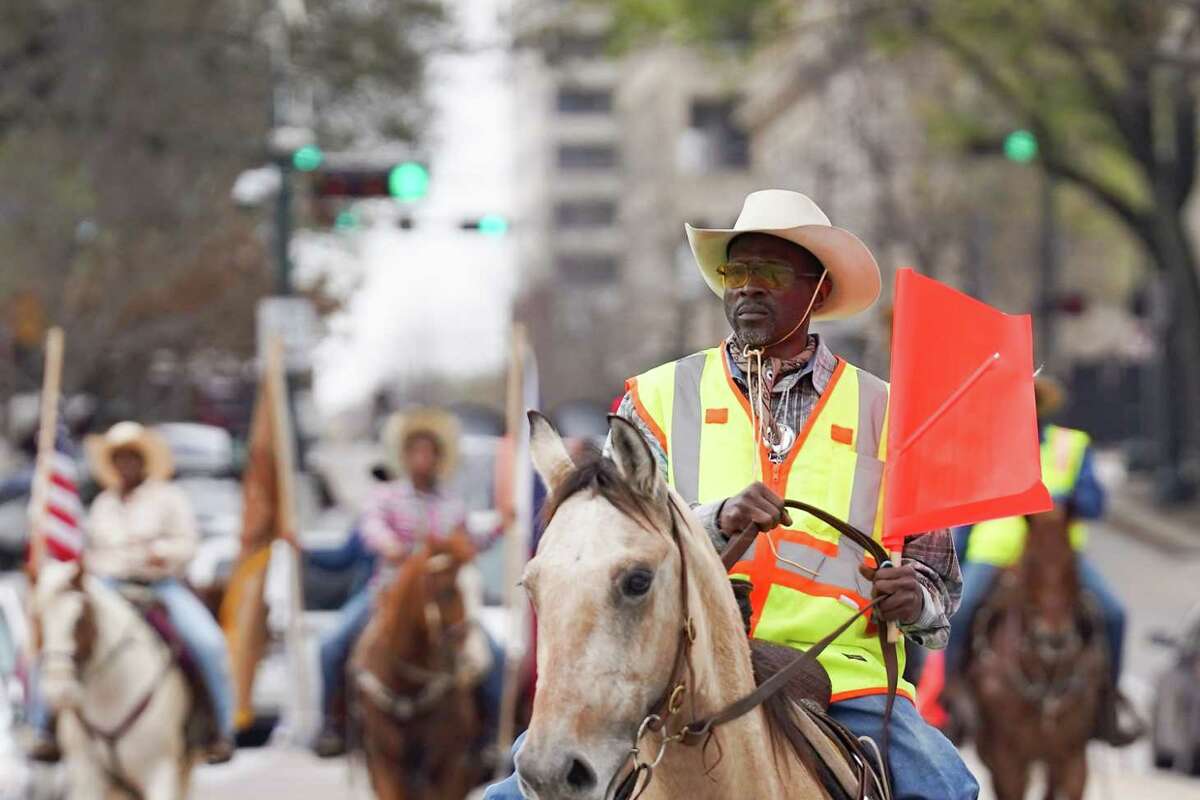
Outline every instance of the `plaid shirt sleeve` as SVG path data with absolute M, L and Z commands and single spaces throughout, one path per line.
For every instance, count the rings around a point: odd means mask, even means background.
M 931 649 L 944 649 L 948 643 L 950 631 L 950 618 L 958 608 L 962 592 L 962 577 L 950 529 L 942 529 L 912 537 L 905 541 L 901 563 L 915 567 L 924 595 L 924 606 L 921 614 L 915 622 L 900 626 L 907 638 L 919 645 Z

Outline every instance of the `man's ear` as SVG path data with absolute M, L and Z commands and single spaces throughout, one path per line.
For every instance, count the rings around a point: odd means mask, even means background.
M 657 499 L 666 495 L 666 485 L 659 471 L 657 461 L 639 430 L 629 421 L 616 415 L 610 415 L 609 420 L 613 459 L 621 473 L 637 492 L 648 498 Z
M 820 285 L 817 289 L 817 295 L 813 305 L 813 310 L 819 310 L 824 306 L 832 290 L 832 280 L 826 271 L 824 280 L 821 281 Z

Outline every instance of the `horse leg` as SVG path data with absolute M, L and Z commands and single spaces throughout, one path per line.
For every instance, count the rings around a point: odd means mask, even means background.
M 164 759 L 145 773 L 143 794 L 144 800 L 183 800 L 185 795 L 181 772 L 178 763 L 173 759 Z
M 991 774 L 994 792 L 998 800 L 1024 800 L 1030 772 L 1030 764 L 1022 757 L 1013 753 L 1003 740 L 988 733 L 986 727 L 981 726 L 977 741 L 977 746 L 980 757 L 988 768 Z
M 1047 786 L 1046 800 L 1083 800 L 1087 777 L 1086 749 L 1081 748 L 1078 752 L 1064 759 L 1053 762 L 1048 765 Z

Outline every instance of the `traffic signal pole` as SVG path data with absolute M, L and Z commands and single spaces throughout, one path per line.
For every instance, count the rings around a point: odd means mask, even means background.
M 280 176 L 280 185 L 276 200 L 275 231 L 274 239 L 276 263 L 276 295 L 287 296 L 292 293 L 291 278 L 290 245 L 292 226 L 292 187 L 291 174 L 293 170 L 291 155 L 277 159 Z
M 1057 311 L 1058 285 L 1058 260 L 1057 245 L 1058 235 L 1057 212 L 1055 200 L 1055 179 L 1047 169 L 1041 170 L 1039 259 L 1040 263 L 1040 313 L 1038 317 L 1038 335 L 1041 360 L 1052 365 L 1056 354 L 1055 327 L 1055 316 Z

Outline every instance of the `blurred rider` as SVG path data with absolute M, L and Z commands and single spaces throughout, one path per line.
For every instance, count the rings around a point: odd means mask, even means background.
M 1043 480 L 1057 505 L 1068 508 L 1073 518 L 1069 533 L 1082 587 L 1095 599 L 1102 616 L 1108 644 L 1111 686 L 1105 697 L 1094 736 L 1116 746 L 1128 744 L 1140 736 L 1139 726 L 1122 724 L 1120 710 L 1126 703 L 1117 690 L 1121 669 L 1125 627 L 1125 611 L 1115 592 L 1083 552 L 1087 539 L 1086 521 L 1102 517 L 1107 495 L 1095 473 L 1091 440 L 1087 433 L 1045 422 L 1065 404 L 1065 390 L 1055 378 L 1039 376 L 1035 382 L 1035 397 L 1038 416 Z M 990 521 L 956 530 L 957 548 L 966 555 L 962 568 L 964 587 L 961 602 L 955 616 L 945 658 L 948 699 L 955 708 L 962 704 L 961 679 L 976 613 L 984 604 L 1000 571 L 1017 563 L 1024 552 L 1027 523 L 1018 517 Z
M 459 431 L 455 417 L 440 409 L 420 408 L 393 415 L 384 430 L 384 444 L 399 478 L 377 487 L 370 495 L 361 518 L 358 533 L 369 558 L 374 557 L 375 575 L 368 585 L 347 600 L 333 629 L 322 638 L 320 649 L 323 689 L 324 726 L 313 747 L 321 757 L 332 757 L 345 752 L 344 698 L 346 661 L 371 616 L 377 594 L 395 573 L 398 565 L 427 540 L 467 534 L 465 503 L 444 485 L 457 463 Z M 500 661 L 495 645 L 487 639 L 475 639 L 474 646 L 491 648 L 491 669 L 481 686 L 488 715 L 494 718 L 500 695 Z M 463 593 L 470 613 L 470 592 Z M 489 542 L 476 543 L 482 550 Z
M 225 637 L 213 616 L 180 578 L 197 549 L 198 535 L 194 513 L 186 494 L 169 480 L 173 470 L 170 451 L 160 436 L 136 422 L 118 422 L 105 435 L 89 437 L 86 444 L 93 471 L 104 491 L 92 502 L 88 520 L 88 542 L 85 555 L 88 571 L 113 584 L 131 582 L 147 587 L 164 607 L 179 638 L 195 662 L 214 713 L 216 730 L 206 752 L 209 763 L 228 761 L 233 755 L 233 701 Z

